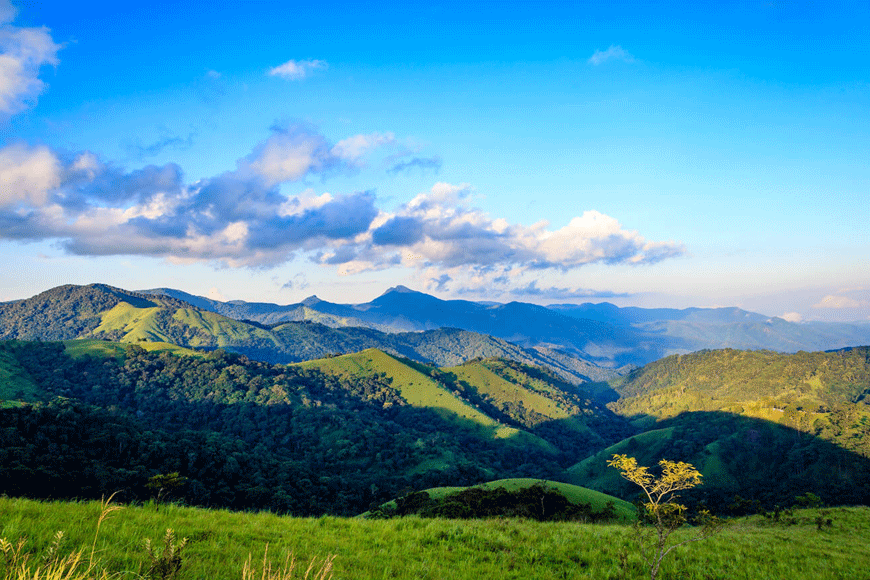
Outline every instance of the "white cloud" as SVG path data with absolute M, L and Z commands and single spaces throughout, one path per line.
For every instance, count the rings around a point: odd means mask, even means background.
M 812 307 L 815 308 L 844 309 L 853 308 L 860 308 L 870 306 L 870 301 L 857 299 L 846 296 L 827 295 Z
M 7 1 L 0 5 L 0 115 L 11 115 L 21 112 L 31 105 L 44 88 L 44 82 L 38 78 L 40 69 L 44 64 L 58 65 L 57 53 L 61 46 L 53 42 L 50 32 L 46 27 L 32 28 L 17 27 L 10 24 L 15 15 L 15 10 Z
M 620 60 L 626 62 L 632 62 L 635 60 L 633 56 L 619 45 L 611 45 L 607 50 L 596 50 L 587 62 L 596 66 L 612 60 Z
M 267 72 L 271 76 L 277 76 L 289 80 L 300 80 L 306 78 L 312 71 L 327 68 L 327 63 L 322 60 L 307 60 L 297 61 L 292 59 L 280 65 L 272 68 Z
M 400 267 L 420 272 L 440 271 L 439 276 L 428 276 L 442 286 L 452 279 L 466 287 L 491 287 L 510 279 L 514 288 L 527 284 L 526 292 L 555 296 L 579 294 L 582 290 L 554 287 L 540 289 L 530 282 L 543 270 L 565 272 L 589 264 L 650 264 L 685 252 L 679 243 L 648 241 L 637 232 L 623 228 L 616 219 L 596 211 L 587 211 L 556 230 L 543 221 L 528 226 L 508 222 L 472 206 L 472 189 L 469 185 L 439 182 L 390 213 L 377 208 L 374 194 L 366 191 L 337 195 L 307 189 L 297 196 L 283 195 L 278 184 L 343 169 L 372 149 L 393 141 L 392 134 L 353 135 L 334 145 L 310 126 L 273 126 L 273 134 L 237 162 L 237 168 L 187 185 L 177 164 L 151 165 L 131 171 L 102 163 L 93 153 L 59 154 L 44 146 L 13 145 L 0 150 L 0 238 L 15 240 L 56 240 L 70 253 L 80 255 L 158 255 L 174 261 L 216 261 L 231 267 L 269 267 L 288 261 L 301 251 L 321 265 L 337 266 L 346 274 Z
M 0 207 L 24 203 L 31 205 L 40 206 L 46 203 L 50 190 L 59 186 L 61 181 L 60 162 L 48 147 L 42 146 L 31 148 L 21 144 L 15 144 L 0 150 Z
M 356 164 L 369 152 L 377 147 L 395 142 L 395 136 L 391 133 L 376 133 L 360 134 L 349 137 L 340 141 L 332 148 L 331 153 L 336 156 L 348 162 Z
M 302 123 L 288 123 L 273 126 L 271 136 L 256 146 L 251 154 L 239 161 L 239 171 L 243 173 L 252 173 L 260 176 L 270 185 L 291 181 L 297 181 L 312 173 L 325 173 L 331 170 L 351 170 L 359 167 L 364 156 L 378 147 L 396 142 L 393 133 L 377 133 L 353 135 L 333 144 L 312 127 Z
M 684 253 L 683 245 L 673 242 L 650 242 L 636 232 L 624 229 L 615 219 L 595 211 L 588 211 L 557 230 L 549 230 L 545 221 L 528 226 L 512 224 L 501 218 L 494 218 L 477 209 L 469 207 L 470 187 L 466 184 L 437 183 L 427 192 L 419 194 L 393 214 L 382 214 L 373 222 L 366 242 L 354 241 L 353 263 L 355 269 L 381 269 L 405 261 L 404 256 L 414 256 L 418 265 L 445 268 L 459 267 L 483 270 L 506 267 L 521 270 L 551 269 L 564 271 L 592 263 L 613 263 L 636 264 L 654 263 Z M 339 251 L 328 257 L 334 262 Z
M 7 24 L 13 21 L 17 13 L 17 9 L 13 6 L 9 0 L 0 0 L 0 25 Z
M 802 322 L 803 318 L 801 314 L 797 312 L 789 312 L 781 315 L 780 318 L 788 322 L 797 323 Z

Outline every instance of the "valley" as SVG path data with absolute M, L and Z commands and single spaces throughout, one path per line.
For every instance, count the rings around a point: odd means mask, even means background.
M 552 489 L 567 518 L 604 518 L 616 525 L 632 518 L 637 489 L 606 464 L 613 454 L 626 454 L 649 466 L 663 459 L 689 462 L 701 471 L 704 484 L 681 494 L 689 509 L 706 509 L 727 518 L 774 512 L 810 496 L 827 506 L 866 506 L 870 491 L 870 347 L 859 346 L 824 352 L 715 349 L 665 356 L 641 366 L 612 367 L 581 357 L 567 343 L 523 346 L 461 327 L 391 332 L 370 327 L 305 321 L 235 319 L 167 294 L 139 293 L 97 285 L 85 287 L 61 287 L 25 301 L 0 304 L 0 451 L 0 490 L 9 496 L 48 500 L 98 499 L 117 492 L 117 500 L 133 506 L 154 502 L 148 479 L 161 474 L 179 473 L 183 483 L 169 492 L 168 501 L 202 508 L 269 512 L 300 517 L 385 517 L 390 521 L 414 514 L 474 513 L 457 503 L 439 505 L 466 489 L 473 496 L 504 488 L 499 497 Z M 585 343 L 609 344 L 622 339 L 592 334 Z M 269 310 L 263 305 L 234 313 Z

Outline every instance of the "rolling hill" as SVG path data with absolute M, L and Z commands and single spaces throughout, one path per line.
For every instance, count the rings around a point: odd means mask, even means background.
M 473 484 L 504 477 L 544 478 L 586 455 L 579 436 L 572 456 L 544 437 L 498 420 L 438 380 L 436 369 L 374 350 L 296 365 L 271 365 L 219 350 L 205 354 L 164 345 L 149 352 L 138 345 L 88 340 L 47 343 L 0 341 L 0 376 L 14 378 L 0 408 L 0 490 L 8 494 L 50 498 L 97 497 L 121 489 L 129 499 L 148 499 L 146 484 L 151 475 L 180 471 L 188 481 L 180 496 L 192 504 L 249 509 L 268 509 L 299 514 L 362 513 L 372 501 L 385 501 L 407 488 Z M 602 407 L 602 411 L 625 427 L 626 423 Z
M 559 453 L 564 462 L 570 457 L 580 457 L 634 432 L 627 422 L 593 400 L 577 387 L 542 369 L 502 359 L 486 359 L 469 361 L 460 366 L 441 369 L 394 357 L 373 348 L 362 352 L 301 363 L 297 366 L 356 381 L 379 377 L 386 381 L 402 400 L 410 405 L 433 410 L 445 419 L 465 428 L 471 427 L 487 438 L 500 438 L 529 449 L 539 446 L 544 452 Z
M 439 329 L 423 332 L 387 333 L 369 328 L 341 326 L 335 328 L 316 322 L 279 322 L 273 325 L 247 320 L 237 320 L 199 306 L 212 304 L 207 300 L 176 292 L 179 297 L 192 299 L 193 305 L 175 296 L 131 292 L 99 284 L 88 286 L 62 286 L 25 300 L 0 304 L 0 339 L 39 340 L 67 340 L 81 338 L 98 338 L 126 342 L 166 342 L 189 348 L 213 349 L 224 348 L 260 360 L 276 363 L 288 363 L 314 359 L 337 353 L 355 352 L 369 348 L 376 348 L 419 361 L 442 365 L 456 364 L 474 357 L 505 357 L 525 363 L 547 366 L 574 383 L 607 379 L 627 370 L 606 369 L 567 354 L 543 349 L 526 349 L 497 338 L 459 329 Z

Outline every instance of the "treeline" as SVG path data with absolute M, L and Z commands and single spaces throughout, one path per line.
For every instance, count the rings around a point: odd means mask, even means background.
M 592 522 L 613 521 L 618 517 L 612 501 L 599 511 L 594 510 L 589 503 L 573 503 L 557 490 L 540 483 L 515 490 L 510 490 L 500 487 L 489 489 L 477 487 L 466 488 L 437 499 L 425 491 L 416 492 L 400 497 L 393 502 L 379 506 L 368 513 L 367 517 L 378 519 L 414 515 L 426 517 L 462 519 L 504 517 L 518 517 L 543 521 L 575 521 Z
M 559 471 L 558 457 L 536 451 L 532 453 L 502 440 L 489 441 L 455 427 L 430 410 L 409 407 L 382 376 L 350 381 L 295 367 L 267 364 L 219 350 L 203 358 L 150 352 L 129 344 L 123 358 L 67 357 L 62 344 L 7 342 L 0 346 L 23 366 L 40 389 L 56 398 L 53 402 L 0 410 L 0 492 L 35 497 L 97 497 L 121 489 L 131 499 L 147 499 L 147 477 L 176 471 L 189 479 L 175 496 L 195 505 L 244 509 L 265 509 L 294 514 L 355 514 L 400 494 L 402 490 L 447 485 L 467 485 L 503 477 L 544 477 Z

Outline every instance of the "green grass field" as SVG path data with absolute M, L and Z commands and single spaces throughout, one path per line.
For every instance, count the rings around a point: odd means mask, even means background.
M 552 419 L 566 419 L 570 416 L 566 411 L 558 406 L 556 402 L 520 385 L 524 382 L 528 382 L 539 389 L 546 391 L 550 390 L 543 381 L 530 381 L 527 377 L 512 373 L 514 382 L 509 381 L 496 374 L 483 363 L 467 363 L 463 365 L 443 369 L 447 372 L 455 374 L 459 380 L 475 386 L 480 394 L 486 395 L 499 402 L 522 403 L 526 408 L 539 413 Z
M 0 498 L 0 536 L 14 543 L 21 537 L 28 538 L 23 550 L 31 552 L 31 562 L 38 563 L 57 529 L 66 531 L 61 553 L 82 549 L 88 557 L 93 544 L 99 568 L 116 578 L 140 578 L 147 566 L 143 542 L 146 537 L 159 544 L 167 528 L 173 528 L 178 538 L 189 537 L 179 578 L 190 580 L 238 579 L 247 556 L 260 563 L 267 545 L 270 559 L 278 563 L 289 550 L 302 562 L 334 554 L 334 580 L 425 579 L 478 580 L 482 578 L 515 579 L 641 579 L 649 576 L 638 554 L 630 526 L 540 522 L 506 519 L 463 521 L 411 518 L 375 521 L 356 518 L 293 518 L 264 513 L 238 513 L 163 505 L 158 513 L 153 506 L 127 507 L 108 516 L 102 523 L 95 545 L 94 538 L 101 507 L 99 502 L 69 503 Z M 660 577 L 694 580 L 721 579 L 753 579 L 824 580 L 866 578 L 870 563 L 870 508 L 854 507 L 828 510 L 833 525 L 819 530 L 813 522 L 818 510 L 799 510 L 794 525 L 777 524 L 758 516 L 733 520 L 717 536 L 678 549 L 666 559 Z M 693 530 L 677 532 L 684 539 Z

